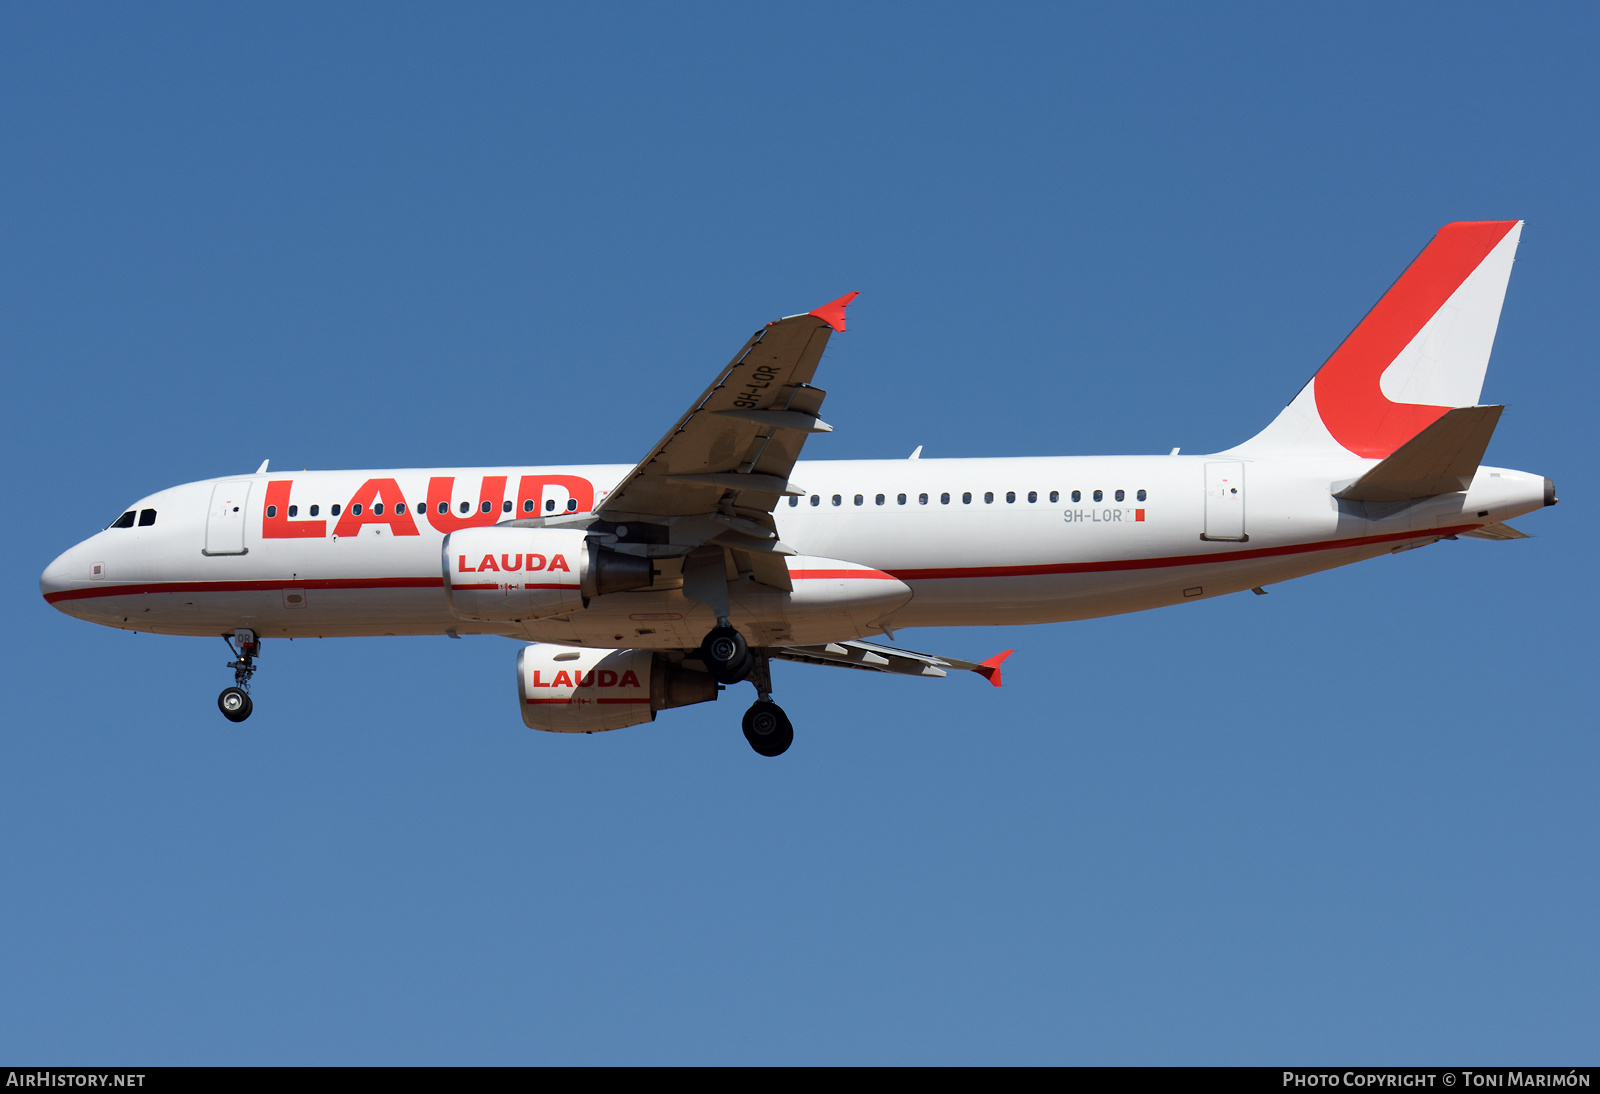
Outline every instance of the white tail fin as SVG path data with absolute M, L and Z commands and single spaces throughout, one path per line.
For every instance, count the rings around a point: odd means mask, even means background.
M 1385 458 L 1453 408 L 1475 405 L 1479 398 L 1522 225 L 1520 221 L 1456 222 L 1442 228 L 1282 413 L 1265 430 L 1230 453 L 1253 456 L 1331 456 Z

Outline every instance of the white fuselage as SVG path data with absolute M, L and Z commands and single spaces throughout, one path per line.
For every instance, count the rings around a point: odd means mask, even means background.
M 844 612 L 786 619 L 748 578 L 731 583 L 732 621 L 757 645 L 843 640 L 906 627 L 1043 623 L 1123 613 L 1245 590 L 1418 545 L 1518 516 L 1547 503 L 1543 477 L 1481 466 L 1468 492 L 1385 506 L 1337 501 L 1330 494 L 1374 465 L 1374 460 L 1238 460 L 1225 456 L 1126 456 L 800 462 L 791 479 L 808 494 L 784 500 L 775 514 L 780 540 L 801 555 L 847 561 L 893 575 L 912 589 L 911 600 L 870 626 Z M 60 611 L 104 625 L 145 632 L 212 636 L 250 627 L 263 638 L 461 633 L 479 633 L 596 647 L 689 648 L 714 624 L 712 609 L 683 595 L 678 560 L 663 558 L 651 589 L 600 596 L 566 616 L 513 623 L 470 622 L 452 614 L 442 586 L 441 542 L 453 527 L 588 510 L 630 470 L 627 465 L 583 466 L 270 473 L 188 483 L 143 498 L 130 511 L 154 511 L 153 523 L 108 528 L 65 552 L 43 572 L 41 591 Z

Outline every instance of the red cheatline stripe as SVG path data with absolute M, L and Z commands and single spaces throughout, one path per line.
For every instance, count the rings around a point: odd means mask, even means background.
M 579 585 L 573 584 L 554 583 L 538 584 L 524 584 L 519 585 L 522 590 L 577 590 Z M 452 591 L 497 590 L 501 589 L 502 585 L 495 583 L 476 583 L 472 584 L 454 584 L 450 587 Z
M 866 569 L 857 570 L 853 569 L 815 569 L 811 570 L 790 570 L 790 578 L 795 579 L 856 579 L 897 580 L 893 575 L 876 570 Z
M 322 580 L 284 579 L 261 581 L 174 582 L 133 585 L 90 587 L 44 594 L 44 598 L 51 603 L 68 600 L 153 593 L 186 593 L 272 591 L 289 588 L 300 590 L 417 588 L 442 588 L 443 580 L 438 577 L 387 577 L 367 579 L 328 579 Z
M 627 704 L 631 705 L 646 704 L 650 701 L 648 697 L 642 698 L 615 698 L 604 697 L 587 701 L 602 704 Z M 536 698 L 529 698 L 524 701 L 530 705 L 574 705 L 574 699 Z
M 1458 526 L 1258 549 L 1144 559 L 1013 566 L 901 570 L 888 575 L 878 571 L 836 571 L 842 576 L 871 576 L 902 580 L 921 580 L 1104 572 L 1198 565 L 1324 551 L 1457 534 L 1477 529 L 1480 524 L 1466 524 Z M 44 594 L 49 603 L 76 599 L 156 593 L 168 594 L 249 591 L 275 591 L 283 589 L 348 589 L 441 588 L 442 578 L 396 578 L 169 583 L 85 588 Z M 833 571 L 797 571 L 793 576 L 804 574 Z M 573 586 L 558 585 L 546 587 L 567 589 Z
M 1457 534 L 1478 528 L 1477 523 L 1443 528 L 1249 550 L 1219 552 L 1207 554 L 1081 563 L 937 569 L 901 570 L 893 574 L 903 581 L 960 578 L 1022 576 L 1120 571 L 1187 566 L 1211 563 L 1237 561 L 1355 547 Z

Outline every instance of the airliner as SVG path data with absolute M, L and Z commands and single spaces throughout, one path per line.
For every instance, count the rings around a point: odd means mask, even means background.
M 1557 501 L 1550 478 L 1481 463 L 1503 407 L 1478 402 L 1522 225 L 1520 221 L 1455 222 L 1442 228 L 1284 410 L 1254 438 L 1212 455 L 940 459 L 800 461 L 806 439 L 832 429 L 820 418 L 825 392 L 811 381 L 856 292 L 760 328 L 638 464 L 314 471 L 233 475 L 170 487 L 134 502 L 107 527 L 54 559 L 40 577 L 43 598 L 64 614 L 136 632 L 224 638 L 235 678 L 217 702 L 234 723 L 251 715 L 250 685 L 267 638 L 495 634 L 520 641 L 516 692 L 525 725 L 542 731 L 595 733 L 653 721 L 658 711 L 716 700 L 724 688 L 748 680 L 757 694 L 742 729 L 757 754 L 776 757 L 792 744 L 793 725 L 772 699 L 772 660 L 939 678 L 963 670 L 999 686 L 1007 651 L 977 662 L 890 646 L 901 628 L 1052 623 L 1140 611 L 1264 588 L 1297 577 L 1462 536 L 1493 540 L 1527 538 L 1506 521 Z

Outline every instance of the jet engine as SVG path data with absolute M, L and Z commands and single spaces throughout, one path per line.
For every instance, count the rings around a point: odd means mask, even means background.
M 652 721 L 659 710 L 716 700 L 719 688 L 708 674 L 686 669 L 651 650 L 612 650 L 533 644 L 519 652 L 517 669 L 523 720 L 528 727 L 542 731 L 593 733 Z
M 654 577 L 651 559 L 614 551 L 589 541 L 582 530 L 491 526 L 458 530 L 445 537 L 442 550 L 444 587 L 451 612 L 459 618 L 481 621 L 521 621 L 563 614 L 582 608 L 591 597 L 650 586 Z

